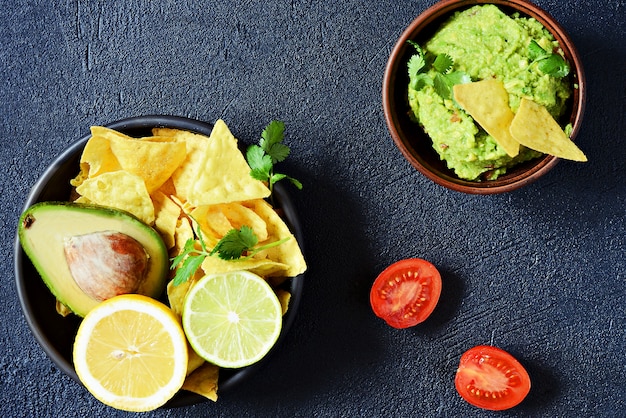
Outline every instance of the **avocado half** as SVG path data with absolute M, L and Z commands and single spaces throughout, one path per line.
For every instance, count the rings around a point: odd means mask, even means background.
M 169 261 L 167 249 L 161 237 L 155 230 L 127 212 L 100 206 L 66 202 L 41 202 L 30 207 L 21 215 L 18 230 L 19 239 L 22 247 L 45 283 L 56 298 L 78 316 L 83 317 L 100 302 L 82 291 L 73 278 L 66 260 L 64 245 L 65 241 L 73 237 L 103 231 L 117 231 L 132 237 L 143 246 L 148 255 L 148 265 L 144 280 L 137 292 L 155 298 L 160 297 L 165 288 L 169 267 Z

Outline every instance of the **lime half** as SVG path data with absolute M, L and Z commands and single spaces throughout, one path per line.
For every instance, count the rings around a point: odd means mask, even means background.
M 197 354 L 209 362 L 224 368 L 239 368 L 255 363 L 265 356 L 277 341 L 282 325 L 282 311 L 280 303 L 274 291 L 264 279 L 247 271 L 236 271 L 205 276 L 194 285 L 185 299 L 182 316 L 183 327 L 189 342 Z

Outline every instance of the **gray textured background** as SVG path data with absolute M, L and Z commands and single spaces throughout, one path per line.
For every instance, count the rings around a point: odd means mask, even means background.
M 285 1 L 45 1 L 3 0 L 0 9 L 0 112 L 2 216 L 0 334 L 0 415 L 23 417 L 133 416 L 105 407 L 53 365 L 31 335 L 19 305 L 13 275 L 13 244 L 17 220 L 26 195 L 49 162 L 63 149 L 88 132 L 88 127 L 136 115 L 167 114 L 186 116 L 210 122 L 222 117 L 243 142 L 255 142 L 263 126 L 274 118 L 285 120 L 292 155 L 282 169 L 305 183 L 304 191 L 292 193 L 303 221 L 309 269 L 301 308 L 290 333 L 269 364 L 249 380 L 214 403 L 151 413 L 156 417 L 314 416 L 575 417 L 626 416 L 625 209 L 626 186 L 624 122 L 625 8 L 624 0 L 537 0 L 537 4 L 556 17 L 573 39 L 582 55 L 588 82 L 587 112 L 578 143 L 590 159 L 586 165 L 562 161 L 537 184 L 500 196 L 469 196 L 438 187 L 410 167 L 393 144 L 383 121 L 380 90 L 385 63 L 395 41 L 411 20 L 435 1 L 382 1 L 334 0 L 329 2 Z M 431 260 L 442 271 L 444 286 L 441 302 L 429 321 L 413 329 L 400 331 L 389 328 L 371 314 L 368 289 L 378 273 L 391 262 L 413 255 Z M 475 344 L 492 343 L 515 354 L 530 372 L 534 386 L 525 403 L 508 412 L 493 414 L 473 408 L 458 397 L 452 383 L 460 354 Z

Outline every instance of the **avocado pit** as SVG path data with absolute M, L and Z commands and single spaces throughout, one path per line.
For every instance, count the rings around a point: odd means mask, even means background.
M 143 246 L 131 236 L 115 231 L 99 231 L 91 233 L 68 237 L 64 243 L 65 257 L 72 277 L 81 290 L 90 297 L 98 301 L 102 301 L 121 294 L 138 293 L 146 277 L 149 261 L 149 255 Z

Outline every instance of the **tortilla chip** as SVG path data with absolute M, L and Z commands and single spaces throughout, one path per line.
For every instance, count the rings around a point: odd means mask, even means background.
M 189 343 L 187 344 L 188 350 L 188 362 L 187 371 L 186 375 L 188 376 L 203 365 L 206 361 L 195 352 Z
M 176 314 L 180 319 L 182 316 L 182 312 L 185 298 L 192 284 L 191 279 L 177 285 L 174 285 L 174 281 L 170 280 L 167 285 L 167 295 L 170 308 L 174 314 Z
M 191 212 L 191 216 L 199 223 L 202 230 L 211 240 L 210 246 L 214 245 L 231 230 L 235 229 L 239 230 L 244 225 L 251 227 L 260 242 L 266 240 L 268 236 L 266 224 L 262 218 L 252 210 L 239 202 L 213 205 L 204 205 L 196 208 Z
M 176 190 L 172 180 L 171 176 L 161 187 L 154 192 L 152 193 L 160 192 L 167 196 L 171 197 L 176 195 Z
M 218 380 L 219 374 L 219 367 L 216 366 L 210 363 L 205 362 L 202 366 L 197 369 L 185 379 L 182 389 L 199 394 L 213 401 L 217 401 Z
M 189 200 L 190 191 L 198 174 L 202 169 L 202 164 L 204 157 L 204 151 L 207 147 L 210 140 L 207 136 L 186 131 L 166 128 L 158 128 L 157 132 L 161 135 L 165 136 L 169 135 L 175 140 L 186 144 L 186 158 L 174 172 L 171 177 L 177 192 L 177 196 L 184 200 Z
M 255 257 L 247 259 L 228 260 L 224 260 L 216 256 L 209 256 L 204 259 L 201 267 L 205 274 L 214 274 L 245 270 L 252 272 L 264 278 L 276 276 L 285 276 L 290 269 L 290 265 L 265 258 L 257 258 Z
M 217 120 L 206 148 L 201 152 L 202 156 L 200 167 L 189 190 L 188 200 L 195 206 L 209 205 L 269 197 L 271 192 L 264 183 L 251 177 L 250 172 L 251 170 L 244 157 L 237 145 L 237 141 L 223 121 Z M 176 187 L 178 191 L 178 185 L 175 180 Z
M 191 217 L 196 220 L 202 231 L 206 242 L 211 247 L 215 246 L 224 235 L 234 227 L 224 213 L 220 210 L 219 205 L 206 205 L 193 209 L 190 213 Z
M 155 219 L 154 226 L 161 236 L 168 249 L 173 247 L 175 242 L 175 234 L 178 221 L 182 209 L 167 196 L 161 192 L 158 191 L 151 195 L 155 213 Z
M 96 177 L 85 180 L 81 185 L 76 188 L 77 193 L 83 196 L 93 203 L 99 205 L 111 207 L 129 212 L 137 217 L 145 223 L 151 225 L 155 219 L 153 203 L 147 190 L 143 179 L 133 174 L 123 171 L 113 171 L 115 172 L 104 173 Z
M 156 128 L 152 128 L 152 135 L 156 136 L 174 138 L 180 137 L 181 133 L 187 132 L 188 133 L 190 132 L 182 130 L 181 129 L 162 127 L 154 127 Z
M 494 79 L 486 79 L 481 81 L 463 84 L 454 85 L 453 90 L 455 99 L 472 118 L 490 135 L 491 135 L 510 157 L 515 157 L 519 152 L 519 142 L 513 137 L 509 131 L 509 127 L 515 115 L 509 106 L 509 95 L 501 81 Z
M 291 293 L 285 290 L 281 289 L 277 289 L 276 294 L 278 298 L 281 305 L 282 311 L 283 316 L 287 313 L 289 305 L 289 302 L 291 298 Z
M 175 244 L 170 251 L 173 256 L 180 254 L 183 250 L 185 243 L 190 239 L 194 239 L 194 233 L 190 222 L 188 218 L 184 217 L 178 219 L 177 224 L 174 235 Z
M 55 305 L 57 313 L 62 316 L 65 317 L 73 313 L 73 311 L 64 304 L 57 299 L 56 300 L 56 305 Z
M 132 139 L 123 139 L 114 137 L 110 139 L 111 149 L 123 169 L 144 179 L 149 194 L 153 192 L 163 185 L 184 160 L 186 156 L 186 146 L 184 142 L 170 141 L 163 142 L 155 141 Z
M 289 237 L 287 241 L 275 247 L 269 248 L 258 253 L 260 257 L 265 257 L 276 262 L 288 265 L 289 267 L 285 273 L 286 277 L 293 277 L 305 272 L 307 267 L 303 255 L 298 243 L 286 224 L 267 201 L 259 199 L 243 203 L 258 214 L 266 222 L 268 233 L 268 239 L 263 242 L 259 242 L 259 245 L 277 241 Z
M 234 228 L 239 230 L 242 226 L 246 225 L 252 228 L 257 237 L 260 242 L 267 240 L 268 236 L 267 227 L 265 221 L 251 209 L 239 202 L 232 202 L 218 205 L 219 208 L 224 214 Z
M 544 106 L 542 106 L 529 99 L 522 98 L 517 113 L 510 126 L 510 131 L 513 137 L 521 144 L 536 151 L 555 156 L 559 158 L 583 162 L 587 161 L 587 157 L 570 139 Z
M 87 178 L 94 177 L 106 172 L 110 172 L 120 170 L 121 166 L 112 151 L 110 145 L 110 137 L 114 135 L 126 136 L 115 131 L 115 134 L 111 134 L 109 128 L 97 127 L 91 127 L 92 136 L 87 142 L 81 156 L 80 164 L 81 170 L 87 172 Z

